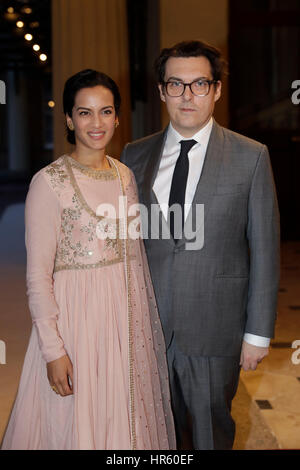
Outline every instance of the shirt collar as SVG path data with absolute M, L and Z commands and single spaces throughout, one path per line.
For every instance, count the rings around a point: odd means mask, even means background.
M 172 149 L 175 150 L 181 140 L 187 140 L 194 139 L 198 143 L 204 146 L 207 146 L 213 124 L 213 118 L 211 117 L 207 124 L 197 132 L 193 136 L 188 138 L 184 137 L 176 131 L 170 122 L 168 127 L 166 141 L 165 145 L 165 149 L 167 153 L 172 153 Z

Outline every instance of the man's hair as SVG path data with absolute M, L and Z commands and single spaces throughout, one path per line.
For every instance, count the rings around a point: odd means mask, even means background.
M 170 48 L 164 48 L 155 62 L 154 66 L 157 80 L 159 84 L 164 84 L 165 80 L 165 73 L 166 63 L 169 58 L 181 58 L 198 57 L 205 56 L 210 62 L 213 79 L 217 81 L 221 79 L 225 64 L 226 64 L 225 60 L 222 58 L 221 53 L 218 49 L 211 45 L 202 41 L 196 40 L 192 40 L 190 41 L 184 41 L 176 44 Z
M 121 103 L 121 96 L 118 87 L 113 79 L 104 73 L 90 69 L 85 69 L 72 76 L 66 81 L 63 94 L 63 105 L 64 115 L 68 114 L 71 118 L 76 95 L 82 88 L 92 88 L 99 85 L 110 90 L 113 95 L 116 115 L 119 115 Z M 66 126 L 67 136 L 68 143 L 75 144 L 75 133 Z

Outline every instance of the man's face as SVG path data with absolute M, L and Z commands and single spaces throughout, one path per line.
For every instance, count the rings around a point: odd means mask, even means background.
M 183 95 L 179 97 L 169 97 L 161 84 L 159 87 L 161 100 L 166 103 L 171 122 L 174 128 L 184 137 L 188 138 L 192 136 L 203 127 L 209 120 L 213 113 L 215 104 L 221 95 L 221 81 L 216 84 L 211 84 L 209 94 L 205 96 L 195 96 L 187 85 Z M 169 58 L 166 63 L 165 74 L 164 78 L 165 82 L 172 80 L 186 83 L 190 83 L 199 79 L 204 79 L 213 80 L 209 59 L 203 56 L 198 57 L 180 58 Z

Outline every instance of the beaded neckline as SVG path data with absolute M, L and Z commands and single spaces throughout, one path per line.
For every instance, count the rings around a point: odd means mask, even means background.
M 66 155 L 68 161 L 72 167 L 77 169 L 84 174 L 92 178 L 106 180 L 115 179 L 117 176 L 115 168 L 111 165 L 109 158 L 108 156 L 108 160 L 110 165 L 110 169 L 94 169 L 84 165 L 76 160 L 72 157 L 68 155 Z

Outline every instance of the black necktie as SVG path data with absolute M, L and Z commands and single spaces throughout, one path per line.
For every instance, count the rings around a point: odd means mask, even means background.
M 176 163 L 173 175 L 170 193 L 169 202 L 169 208 L 174 204 L 180 204 L 182 211 L 182 218 L 181 222 L 182 224 L 181 228 L 183 229 L 184 225 L 184 208 L 186 187 L 189 169 L 188 153 L 191 149 L 197 142 L 194 140 L 180 140 L 181 147 L 181 151 Z M 178 239 L 174 237 L 174 224 L 175 220 L 173 211 L 170 214 L 170 231 L 175 241 Z M 179 220 L 176 220 L 176 224 L 180 224 Z

